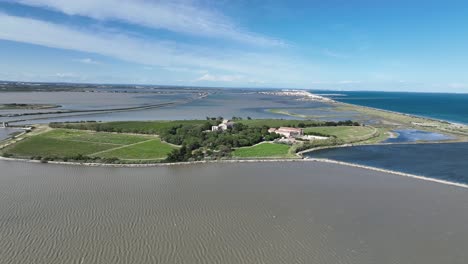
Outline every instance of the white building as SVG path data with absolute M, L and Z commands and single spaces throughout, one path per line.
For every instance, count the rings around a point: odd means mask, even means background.
M 281 127 L 277 129 L 275 128 L 270 128 L 267 132 L 279 134 L 287 138 L 294 138 L 304 136 L 303 129 L 301 128 L 282 127 Z
M 216 126 L 212 126 L 212 131 L 224 131 L 228 129 L 228 128 L 232 128 L 232 127 L 234 124 L 235 123 L 229 120 L 223 120 L 222 123 Z

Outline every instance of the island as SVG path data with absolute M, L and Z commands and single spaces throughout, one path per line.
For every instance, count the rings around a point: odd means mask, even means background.
M 35 125 L 27 132 L 6 141 L 0 145 L 0 154 L 4 158 L 40 161 L 45 163 L 50 161 L 86 164 L 152 164 L 205 161 L 279 159 L 287 160 L 302 159 L 302 153 L 325 148 L 355 145 L 380 143 L 394 136 L 391 132 L 392 126 L 373 126 L 350 120 L 337 121 L 271 119 L 258 119 L 235 117 L 228 119 L 221 117 L 207 117 L 206 120 L 138 121 L 98 122 L 92 121 L 51 123 L 47 125 Z M 466 140 L 462 133 L 450 141 Z
M 220 117 L 208 117 L 204 120 L 145 121 L 107 122 L 51 123 L 47 125 L 35 125 L 32 131 L 6 141 L 0 148 L 3 157 L 21 159 L 38 160 L 44 162 L 55 161 L 89 163 L 133 164 L 236 159 L 263 159 L 267 158 L 300 159 L 299 152 L 312 147 L 338 145 L 367 141 L 381 137 L 379 130 L 351 121 L 327 122 L 311 120 L 257 119 L 234 117 L 228 120 Z

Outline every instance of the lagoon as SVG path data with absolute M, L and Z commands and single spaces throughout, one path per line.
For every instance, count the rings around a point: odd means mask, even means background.
M 258 163 L 181 165 L 151 168 L 116 168 L 69 166 L 0 161 L 0 263 L 242 263 L 416 263 L 466 263 L 468 256 L 465 246 L 468 242 L 468 229 L 465 222 L 468 217 L 468 192 L 462 188 L 361 169 L 315 162 Z
M 313 158 L 322 158 L 352 163 L 413 174 L 455 182 L 468 183 L 468 165 L 467 161 L 468 153 L 468 143 L 430 143 L 426 144 L 406 144 L 384 145 L 376 145 L 358 146 L 326 149 L 307 153 L 305 156 Z

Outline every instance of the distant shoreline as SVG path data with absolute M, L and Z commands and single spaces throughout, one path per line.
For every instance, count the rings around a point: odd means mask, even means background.
M 361 105 L 342 102 L 340 101 L 335 101 L 335 102 L 331 104 L 343 104 L 347 106 L 358 107 L 360 107 L 376 111 L 381 111 L 393 114 L 398 114 L 414 118 L 424 119 L 430 121 L 436 122 L 447 123 L 452 125 L 463 126 L 468 126 L 468 124 L 460 123 L 448 120 L 440 119 L 432 117 L 427 116 L 423 116 L 414 114 L 399 112 L 396 111 L 379 108 Z

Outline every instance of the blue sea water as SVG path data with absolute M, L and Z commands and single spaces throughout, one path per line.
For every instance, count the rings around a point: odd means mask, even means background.
M 468 94 L 432 93 L 389 92 L 359 91 L 311 91 L 314 93 L 324 95 L 338 101 L 353 104 L 383 109 L 393 111 L 439 119 L 460 123 L 468 124 Z
M 392 170 L 446 180 L 454 182 L 468 183 L 468 143 L 446 143 L 442 144 L 426 144 L 378 145 L 359 146 L 340 148 L 322 150 L 305 154 L 308 157 L 323 158 Z

